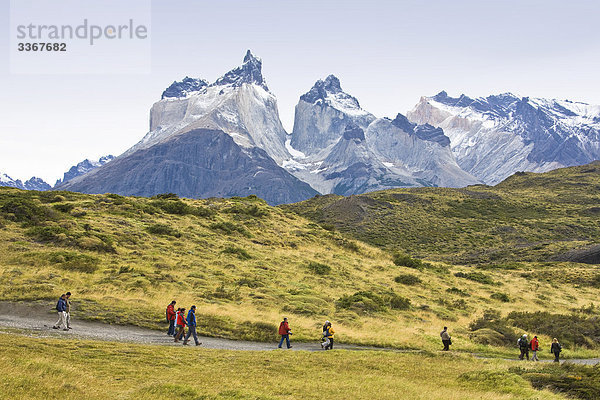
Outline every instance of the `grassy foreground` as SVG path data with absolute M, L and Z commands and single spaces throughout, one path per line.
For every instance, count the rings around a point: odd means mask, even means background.
M 168 398 L 207 399 L 314 399 L 326 397 L 332 399 L 504 399 L 562 399 L 566 398 L 546 390 L 537 391 L 522 376 L 507 369 L 516 363 L 491 360 L 478 360 L 466 355 L 454 354 L 415 354 L 365 351 L 295 352 L 279 351 L 257 352 L 209 350 L 200 348 L 180 348 L 113 343 L 51 339 L 34 339 L 0 332 L 0 399 L 52 399 L 71 398 L 94 399 L 163 399 Z M 527 369 L 542 367 L 527 364 Z

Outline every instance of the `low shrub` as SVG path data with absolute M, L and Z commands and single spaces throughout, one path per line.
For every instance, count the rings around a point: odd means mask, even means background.
M 241 234 L 246 237 L 251 237 L 251 235 L 248 231 L 243 225 L 226 221 L 225 222 L 221 222 L 210 224 L 210 228 L 214 230 L 219 230 L 227 234 L 232 234 L 237 232 Z
M 489 277 L 483 273 L 481 272 L 470 272 L 466 273 L 460 272 L 453 274 L 457 277 L 463 278 L 484 284 L 490 285 L 494 285 L 497 283 L 494 281 Z
M 506 320 L 502 318 L 500 312 L 492 309 L 484 310 L 484 313 L 482 317 L 475 320 L 469 325 L 469 329 L 473 332 L 472 337 L 473 341 L 481 340 L 480 343 L 488 345 L 490 340 L 493 340 L 495 344 L 502 344 L 506 346 L 515 346 L 520 335 L 515 332 L 515 328 L 510 325 Z M 485 329 L 487 329 L 494 332 L 484 331 L 485 335 L 479 335 L 475 332 Z
M 329 265 L 312 261 L 307 265 L 308 269 L 315 274 L 320 275 L 327 275 L 331 272 L 331 268 Z
M 25 234 L 30 237 L 36 241 L 43 243 L 57 243 L 62 241 L 66 239 L 68 231 L 64 228 L 54 225 L 49 226 L 39 226 L 33 227 L 27 230 Z
M 402 274 L 397 276 L 394 278 L 394 282 L 406 285 L 416 285 L 422 283 L 422 280 L 418 277 L 414 275 L 410 274 Z
M 446 292 L 464 297 L 470 297 L 471 295 L 467 292 L 455 287 L 450 288 L 446 289 Z
M 255 204 L 244 206 L 246 205 L 240 204 L 236 204 L 231 207 L 224 209 L 223 212 L 228 213 L 248 215 L 248 216 L 257 217 L 257 218 L 269 215 L 269 210 L 265 207 L 260 207 Z
M 380 295 L 366 291 L 360 291 L 350 295 L 343 296 L 336 301 L 336 307 L 343 309 L 348 309 L 356 312 L 360 314 L 367 314 L 386 311 L 390 308 L 397 310 L 405 310 L 410 308 L 410 300 L 391 292 Z
M 504 293 L 498 293 L 500 292 L 491 294 L 490 298 L 496 300 L 503 302 L 510 302 L 510 299 L 508 295 Z
M 53 213 L 51 209 L 45 206 L 41 206 L 32 201 L 32 200 L 20 198 L 10 198 L 0 206 L 0 211 L 6 219 L 18 222 L 23 222 L 30 225 L 35 225 L 42 222 L 55 219 L 55 213 Z
M 400 266 L 417 269 L 423 268 L 423 263 L 421 260 L 412 258 L 410 256 L 400 253 L 395 253 L 393 257 L 393 261 L 395 265 Z
M 164 224 L 157 223 L 147 227 L 146 230 L 147 231 L 152 234 L 170 236 L 178 238 L 181 237 L 181 233 L 177 230 L 168 225 Z
M 68 213 L 72 211 L 75 207 L 75 205 L 70 203 L 58 203 L 60 204 L 55 204 L 51 207 L 56 210 L 64 213 Z
M 234 255 L 236 256 L 240 259 L 243 260 L 247 260 L 252 258 L 252 257 L 245 249 L 233 246 L 227 246 L 221 253 Z

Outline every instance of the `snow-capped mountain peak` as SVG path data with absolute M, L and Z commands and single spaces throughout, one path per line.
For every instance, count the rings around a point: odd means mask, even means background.
M 233 69 L 218 79 L 212 84 L 209 86 L 219 86 L 230 85 L 234 87 L 238 87 L 245 83 L 258 85 L 267 91 L 269 91 L 267 84 L 262 74 L 262 60 L 251 52 L 251 50 L 247 50 L 245 57 L 244 57 L 242 65 Z
M 310 104 L 314 104 L 322 106 L 328 106 L 350 115 L 362 116 L 370 114 L 362 109 L 357 99 L 349 94 L 343 91 L 341 87 L 340 80 L 334 75 L 329 75 L 323 80 L 318 80 L 309 91 L 300 97 L 300 100 Z
M 191 78 L 186 76 L 182 81 L 175 81 L 162 93 L 161 99 L 170 98 L 177 98 L 186 97 L 191 94 L 202 91 L 204 89 L 208 86 L 208 82 L 206 80 L 198 78 Z
M 600 158 L 600 106 L 563 100 L 526 97 L 520 97 L 511 93 L 498 94 L 474 99 L 464 95 L 454 98 L 443 91 L 434 96 L 422 98 L 408 116 L 411 121 L 421 124 L 427 123 L 442 129 L 450 139 L 452 150 L 460 166 L 488 184 L 496 184 L 517 171 L 543 172 L 560 167 L 585 164 Z

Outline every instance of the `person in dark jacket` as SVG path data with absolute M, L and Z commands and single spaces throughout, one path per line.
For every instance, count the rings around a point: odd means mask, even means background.
M 167 306 L 166 311 L 166 317 L 167 321 L 169 324 L 167 335 L 172 336 L 174 336 L 175 332 L 175 327 L 176 313 L 174 307 L 176 303 L 175 299 Z
M 562 347 L 560 343 L 558 342 L 557 338 L 554 338 L 551 345 L 551 353 L 554 354 L 555 357 L 554 362 L 559 362 L 559 357 L 561 350 L 562 352 Z
M 194 304 L 190 309 L 188 313 L 187 318 L 188 332 L 184 340 L 183 345 L 187 345 L 187 344 L 189 340 L 190 336 L 193 336 L 195 343 L 196 347 L 202 343 L 198 341 L 196 330 L 196 318 L 195 313 L 196 307 Z
M 58 321 L 54 324 L 53 329 L 59 329 L 61 324 L 63 327 L 64 332 L 65 331 L 69 331 L 68 330 L 66 319 L 66 309 L 67 311 L 66 295 L 62 294 L 59 299 L 57 303 L 56 308 L 58 315 Z
M 451 338 L 448 332 L 447 327 L 444 327 L 442 332 L 440 334 L 442 341 L 442 342 L 444 346 L 443 351 L 449 351 L 449 347 L 452 343 L 451 342 Z
M 523 360 L 525 356 L 528 361 L 529 359 L 529 352 L 530 344 L 527 338 L 527 334 L 523 334 L 523 336 L 518 340 L 518 344 L 520 351 L 520 353 L 519 360 Z
M 179 341 L 182 337 L 185 331 L 186 322 L 185 317 L 185 308 L 179 308 L 177 311 L 176 323 L 177 331 L 174 338 L 174 342 L 179 342 Z
M 284 318 L 282 322 L 280 324 L 278 332 L 281 337 L 281 339 L 279 343 L 278 348 L 282 348 L 282 346 L 285 339 L 286 343 L 288 349 L 292 347 L 290 343 L 290 341 L 289 337 L 291 334 L 291 330 L 289 327 L 288 319 Z

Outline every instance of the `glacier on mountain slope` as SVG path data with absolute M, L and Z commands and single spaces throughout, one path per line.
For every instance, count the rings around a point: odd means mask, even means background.
M 450 139 L 452 150 L 460 166 L 488 184 L 495 184 L 518 171 L 543 172 L 561 167 L 585 164 L 600 158 L 600 106 L 596 106 L 564 100 L 519 97 L 509 93 L 474 99 L 464 95 L 454 99 L 443 92 L 435 96 L 422 98 L 407 115 L 411 121 L 422 124 L 427 123 L 443 129 Z

